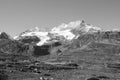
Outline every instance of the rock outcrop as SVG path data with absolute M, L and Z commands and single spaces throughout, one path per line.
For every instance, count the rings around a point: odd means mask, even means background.
M 12 37 L 6 33 L 4 32 L 3 31 L 0 35 L 0 39 L 12 39 Z

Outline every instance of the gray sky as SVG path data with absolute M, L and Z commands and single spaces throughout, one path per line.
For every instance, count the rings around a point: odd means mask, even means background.
M 100 27 L 104 29 L 110 29 L 119 28 L 120 30 L 120 0 L 0 0 L 0 32 L 4 31 L 8 33 L 13 36 L 18 34 L 26 30 L 27 29 L 33 28 L 37 26 L 40 28 L 51 28 L 59 25 L 62 23 L 69 23 L 70 21 L 83 20 L 85 20 L 87 24 L 88 23 L 92 24 L 92 25 Z

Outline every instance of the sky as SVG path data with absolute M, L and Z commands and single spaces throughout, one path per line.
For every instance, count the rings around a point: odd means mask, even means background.
M 35 27 L 39 27 L 41 30 L 45 28 L 46 29 L 48 30 L 52 28 L 53 27 L 60 25 L 62 23 L 68 23 L 72 21 L 83 20 L 87 23 L 101 28 L 107 30 L 116 29 L 120 29 L 120 0 L 0 0 L 0 32 L 4 32 L 3 31 L 11 35 L 12 36 L 18 35 L 20 33 L 28 29 L 34 28 Z

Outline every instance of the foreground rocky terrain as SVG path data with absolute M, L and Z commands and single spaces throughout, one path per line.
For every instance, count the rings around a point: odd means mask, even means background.
M 120 31 L 104 31 L 99 28 L 87 24 L 83 21 L 78 21 L 76 22 L 72 22 L 68 24 L 63 24 L 59 26 L 54 28 L 49 32 L 42 32 L 37 28 L 28 30 L 13 38 L 4 32 L 1 33 L 0 38 L 0 80 L 120 80 Z

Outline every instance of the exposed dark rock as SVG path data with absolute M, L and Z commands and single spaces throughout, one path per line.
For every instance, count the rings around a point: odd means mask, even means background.
M 50 41 L 55 40 L 61 40 L 59 41 L 65 40 L 65 37 L 60 35 L 59 36 L 49 33 L 48 32 L 48 36 L 51 38 Z
M 0 80 L 8 80 L 8 76 L 2 69 L 0 72 Z
M 106 80 L 111 79 L 109 77 L 105 76 L 99 76 L 95 77 L 92 77 L 85 80 L 105 80 L 108 79 Z
M 109 77 L 105 76 L 98 76 L 95 78 L 104 79 L 111 79 Z
M 107 64 L 108 69 L 109 68 L 113 68 L 118 69 L 120 70 L 120 64 L 116 63 L 112 64 Z
M 44 45 L 42 46 L 34 46 L 34 50 L 33 55 L 36 56 L 42 56 L 50 54 L 49 50 L 50 48 L 50 46 L 48 45 Z
M 102 40 L 105 40 L 105 39 L 108 40 L 109 42 L 112 42 L 112 40 L 120 41 L 120 32 L 119 31 L 104 31 L 100 33 L 101 35 Z M 115 42 L 113 41 L 113 42 Z
M 100 33 L 102 34 L 103 33 L 102 38 L 105 39 L 110 39 L 110 35 L 111 31 L 106 31 L 104 32 Z
M 44 74 L 44 76 L 52 76 L 49 74 Z
M 25 45 L 22 43 L 18 41 L 11 40 L 7 39 L 4 39 L 0 40 L 1 45 L 0 43 L 0 52 L 10 54 L 20 54 L 25 52 L 26 53 L 29 47 L 29 45 Z
M 77 69 L 77 68 L 73 66 L 63 65 L 53 65 L 47 64 L 49 65 L 41 66 L 41 69 L 48 70 L 68 70 Z
M 0 34 L 0 39 L 12 39 L 7 33 L 3 32 Z
M 79 65 L 75 63 L 69 63 L 64 65 L 68 66 L 77 68 Z
M 100 80 L 100 79 L 93 77 L 91 78 L 85 79 L 88 80 Z
M 56 52 L 57 53 L 61 53 L 62 52 L 59 48 Z
M 114 44 L 120 43 L 120 32 L 110 31 L 102 31 L 100 32 L 99 30 L 98 32 L 90 33 L 81 34 L 77 39 L 74 39 L 71 45 L 72 48 L 80 48 L 84 46 L 85 45 L 87 45 L 92 42 L 101 42 L 99 41 L 103 42 L 106 42 L 107 40 L 107 43 L 116 43 Z
M 93 34 L 84 34 L 86 35 L 82 35 L 78 37 L 78 38 L 74 40 L 71 46 L 72 47 L 79 48 L 85 45 L 86 45 L 91 42 L 95 41 L 95 38 Z
M 36 36 L 24 36 L 26 37 L 22 37 L 22 38 L 18 40 L 24 43 L 30 43 L 28 44 L 33 43 L 37 43 L 41 40 Z
M 17 52 L 18 48 L 17 45 L 19 44 L 15 41 L 14 41 L 6 39 L 2 39 L 1 41 L 0 39 L 0 44 L 1 42 L 0 46 L 0 50 L 1 52 L 10 54 L 16 52 Z
M 26 45 L 18 41 L 6 39 L 2 39 L 1 41 L 0 39 L 0 52 L 1 58 L 0 59 L 5 60 L 3 61 L 8 61 L 6 60 L 15 62 L 17 61 L 21 61 L 24 60 L 22 61 L 27 60 L 31 59 L 29 58 L 32 54 L 33 50 L 34 49 L 30 47 L 33 45 L 29 46 L 31 45 Z
M 51 45 L 54 47 L 56 47 L 62 45 L 60 42 L 55 42 Z
M 83 30 L 86 25 L 85 26 L 85 22 L 86 21 L 82 20 L 81 24 L 77 27 L 76 28 L 71 30 L 72 33 L 76 35 L 80 34 L 78 35 L 80 35 L 86 32 L 83 31 Z
M 33 55 L 36 56 L 40 56 L 49 55 L 50 54 L 50 50 L 54 47 L 56 47 L 62 45 L 60 42 L 55 42 L 53 43 L 40 46 L 34 46 L 34 50 Z

